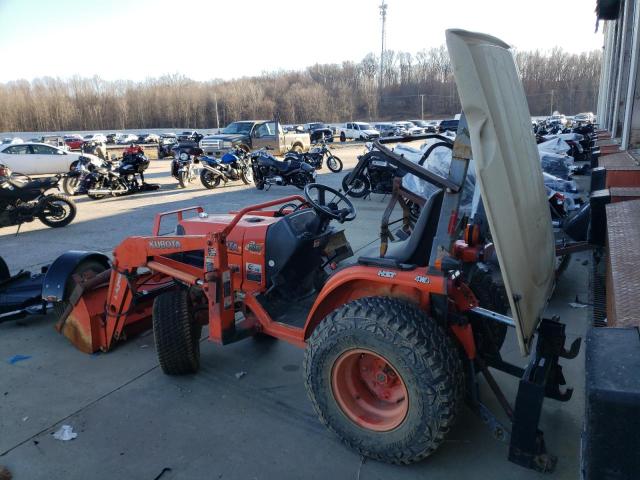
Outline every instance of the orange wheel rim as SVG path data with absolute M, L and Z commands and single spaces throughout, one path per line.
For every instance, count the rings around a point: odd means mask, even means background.
M 407 416 L 409 405 L 408 391 L 402 378 L 394 367 L 382 356 L 369 350 L 361 349 L 353 349 L 342 353 L 334 363 L 331 374 L 331 385 L 334 398 L 345 415 L 360 427 L 380 432 L 393 430 L 401 424 Z

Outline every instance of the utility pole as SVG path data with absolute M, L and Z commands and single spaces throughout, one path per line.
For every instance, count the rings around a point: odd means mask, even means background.
M 216 128 L 219 129 L 220 127 L 219 119 L 218 102 L 217 97 L 217 93 L 215 93 L 214 96 L 215 108 L 216 124 Z
M 421 120 L 424 120 L 424 98 L 425 94 L 420 94 L 421 100 Z
M 384 64 L 385 42 L 385 37 L 386 17 L 387 5 L 384 0 L 383 0 L 379 8 L 382 21 L 381 44 L 380 69 L 380 77 L 379 81 L 380 95 L 382 95 L 382 89 L 384 85 L 384 81 L 383 77 L 384 73 Z

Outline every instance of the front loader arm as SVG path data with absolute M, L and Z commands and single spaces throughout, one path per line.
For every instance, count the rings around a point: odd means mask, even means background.
M 113 269 L 107 297 L 106 315 L 117 317 L 127 315 L 132 311 L 133 301 L 136 294 L 137 285 L 145 284 L 137 275 L 137 268 L 147 267 L 152 272 L 140 274 L 142 278 L 160 274 L 166 278 L 178 281 L 189 286 L 200 286 L 208 303 L 210 336 L 212 340 L 222 343 L 227 336 L 234 334 L 235 320 L 233 305 L 232 274 L 228 264 L 224 232 L 216 232 L 206 235 L 180 236 L 128 237 L 114 251 Z M 169 254 L 200 250 L 204 252 L 204 264 L 199 268 L 168 258 Z
M 114 257 L 114 270 L 119 272 L 130 271 L 139 267 L 147 267 L 149 262 L 154 258 L 187 251 L 202 250 L 207 254 L 207 250 L 213 246 L 213 234 L 207 236 L 203 235 L 191 236 L 160 236 L 138 237 L 130 237 L 121 242 L 115 249 L 113 253 Z

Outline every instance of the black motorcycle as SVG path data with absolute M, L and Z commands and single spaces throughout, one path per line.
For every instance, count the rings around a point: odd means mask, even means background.
M 367 144 L 367 152 L 358 158 L 358 162 L 355 168 L 342 179 L 342 188 L 346 194 L 355 198 L 362 198 L 372 193 L 381 194 L 391 194 L 393 191 L 393 182 L 396 177 L 403 177 L 407 172 L 402 168 L 391 162 L 382 154 L 374 148 L 372 144 Z M 452 140 L 441 135 L 429 135 L 428 138 L 432 138 L 437 140 L 424 152 L 418 163 L 420 165 L 424 165 L 429 156 L 436 148 L 443 147 L 452 149 L 453 144 Z
M 200 178 L 202 183 L 206 188 L 211 189 L 216 188 L 222 180 L 225 184 L 230 181 L 242 180 L 244 184 L 250 184 L 253 180 L 253 174 L 250 161 L 248 155 L 245 150 L 238 148 L 226 152 L 220 159 L 214 157 L 204 156 L 200 158 L 201 164 Z
M 162 136 L 158 142 L 157 151 L 157 155 L 158 159 L 163 159 L 166 157 L 171 157 L 175 156 L 174 150 L 178 145 L 176 137 L 166 136 Z
M 403 177 L 406 173 L 405 171 L 378 154 L 377 150 L 371 150 L 360 157 L 354 170 L 345 176 L 342 181 L 342 188 L 346 194 L 355 198 L 363 198 L 371 193 L 384 194 L 391 194 L 393 190 L 393 181 L 395 177 Z
M 149 184 L 144 182 L 144 172 L 148 167 L 150 162 L 140 147 L 131 147 L 126 150 L 122 159 L 118 165 L 109 163 L 104 167 L 97 168 L 86 177 L 79 190 L 79 193 L 86 193 L 91 199 L 99 199 L 109 195 L 117 196 L 142 191 L 147 191 L 156 190 L 160 188 L 158 184 Z
M 293 185 L 302 190 L 309 183 L 315 182 L 315 169 L 310 165 L 295 159 L 291 159 L 283 161 L 278 160 L 266 151 L 262 149 L 250 154 L 252 171 L 255 184 L 257 189 L 262 190 L 267 186 L 267 190 L 271 185 Z
M 44 224 L 52 228 L 63 227 L 72 222 L 76 215 L 76 204 L 65 195 L 56 193 L 45 194 L 46 191 L 58 187 L 60 176 L 32 179 L 27 176 L 19 174 L 13 174 L 9 168 L 0 163 L 0 227 L 19 225 L 26 222 L 30 222 L 37 218 Z
M 180 188 L 184 188 L 198 177 L 200 170 L 198 166 L 199 162 L 199 157 L 204 153 L 199 147 L 179 147 L 174 150 L 174 157 L 171 163 L 171 173 L 173 177 L 177 179 Z
M 285 154 L 285 160 L 294 159 L 307 163 L 317 170 L 322 169 L 326 156 L 327 167 L 334 173 L 340 172 L 343 168 L 343 162 L 337 156 L 333 155 L 324 141 L 322 141 L 320 147 L 316 147 L 305 153 L 300 153 L 292 151 Z
M 110 162 L 97 158 L 91 158 L 84 156 L 80 156 L 78 161 L 71 163 L 69 172 L 64 175 L 61 183 L 63 192 L 69 195 L 75 195 L 80 193 L 80 187 L 87 176 L 97 168 L 107 168 L 110 166 Z

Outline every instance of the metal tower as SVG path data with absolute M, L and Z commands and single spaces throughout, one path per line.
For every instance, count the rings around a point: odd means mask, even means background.
M 381 17 L 382 21 L 381 42 L 380 70 L 380 77 L 379 82 L 380 88 L 382 91 L 384 81 L 383 77 L 384 71 L 384 63 L 385 41 L 385 31 L 386 21 L 387 5 L 384 0 L 383 0 L 379 7 Z

